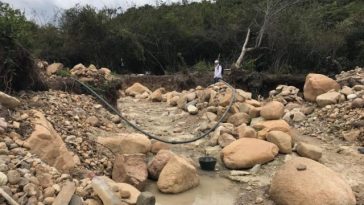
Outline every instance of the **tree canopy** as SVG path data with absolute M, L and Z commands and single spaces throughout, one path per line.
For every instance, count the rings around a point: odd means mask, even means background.
M 106 8 L 99 10 L 90 6 L 76 6 L 63 12 L 59 18 L 58 25 L 51 24 L 40 26 L 25 20 L 24 16 L 18 11 L 6 6 L 7 10 L 17 13 L 9 20 L 0 19 L 0 26 L 13 29 L 11 33 L 33 52 L 36 57 L 50 61 L 60 61 L 67 65 L 72 66 L 80 62 L 86 64 L 92 63 L 101 66 L 106 66 L 119 73 L 127 72 L 138 73 L 149 71 L 155 74 L 173 73 L 187 69 L 193 70 L 206 68 L 219 54 L 225 67 L 230 66 L 239 56 L 248 28 L 252 29 L 248 47 L 253 47 L 259 43 L 259 48 L 255 49 L 247 54 L 242 65 L 242 69 L 280 73 L 303 73 L 311 71 L 317 71 L 325 73 L 336 72 L 358 65 L 364 65 L 364 2 L 360 0 L 300 0 L 296 1 L 284 0 L 217 0 L 213 2 L 207 1 L 189 3 L 185 1 L 168 5 L 160 3 L 158 7 L 146 6 L 131 8 L 125 11 L 115 8 Z M 1 9 L 6 4 L 1 3 Z M 121 61 L 126 65 L 121 67 Z

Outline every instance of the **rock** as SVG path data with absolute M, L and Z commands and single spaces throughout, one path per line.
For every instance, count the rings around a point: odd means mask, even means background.
M 195 92 L 191 92 L 193 93 L 188 93 L 186 96 L 188 102 L 190 102 L 194 100 L 197 96 Z
M 354 93 L 353 89 L 347 86 L 343 86 L 343 87 L 340 92 L 346 96 L 347 96 Z
M 245 101 L 245 99 L 249 100 L 252 99 L 252 93 L 248 92 L 245 91 L 240 89 L 236 89 L 236 93 L 238 97 L 236 98 L 240 99 L 237 101 Z
M 304 120 L 305 118 L 305 113 L 304 115 L 301 111 L 297 110 L 293 109 L 295 110 L 292 110 L 288 112 L 283 116 L 283 120 L 287 121 L 288 122 L 300 122 Z
M 112 174 L 112 179 L 116 182 L 121 182 L 130 184 L 136 187 L 137 189 L 142 190 L 145 186 L 148 175 L 146 160 L 146 158 L 144 154 L 126 154 L 122 155 L 118 155 L 115 157 Z
M 118 188 L 117 192 L 121 193 L 122 192 L 129 192 L 130 196 L 128 199 L 122 199 L 128 204 L 136 204 L 138 196 L 140 195 L 140 191 L 131 185 L 126 183 L 117 183 L 112 180 L 109 178 L 105 176 L 102 176 L 101 179 L 106 182 L 109 186 L 110 187 L 116 187 Z
M 7 175 L 6 175 L 2 172 L 0 172 L 0 186 L 2 186 L 6 185 L 7 181 L 8 183 L 8 179 Z
M 84 205 L 104 205 L 102 203 L 97 200 L 93 199 L 86 199 L 84 203 Z
M 146 93 L 150 94 L 151 92 L 148 88 L 139 83 L 135 83 L 124 91 L 128 95 L 135 97 L 137 95 L 141 95 L 146 92 Z
M 364 99 L 360 98 L 356 98 L 356 99 L 352 101 L 351 106 L 353 108 L 364 108 Z
M 353 88 L 353 90 L 357 91 L 361 91 L 364 90 L 364 85 L 354 85 Z M 363 70 L 363 69 L 362 68 L 362 70 Z
M 110 75 L 111 74 L 111 70 L 107 68 L 103 67 L 99 69 L 98 72 L 103 75 L 106 76 Z
M 17 107 L 21 104 L 19 100 L 18 99 L 0 91 L 0 104 L 6 107 L 10 108 L 14 109 L 13 108 Z
M 220 94 L 218 98 L 219 105 L 224 107 L 228 106 L 231 100 L 232 100 L 233 92 L 231 89 L 227 89 L 225 93 L 224 94 Z
M 10 170 L 7 174 L 7 176 L 9 183 L 13 185 L 18 183 L 21 179 L 21 177 L 20 173 L 16 170 Z
M 354 142 L 359 138 L 361 131 L 357 129 L 354 129 L 346 132 L 342 132 L 342 134 L 345 140 L 350 142 Z
M 192 115 L 196 115 L 198 112 L 198 108 L 193 105 L 188 105 L 187 107 L 187 111 Z
M 155 205 L 156 201 L 155 197 L 152 193 L 148 192 L 142 192 L 139 196 L 137 200 L 137 201 L 136 205 Z
M 127 134 L 123 133 L 118 135 L 114 137 L 99 137 L 97 140 L 98 142 L 111 149 L 114 153 L 121 154 L 130 154 L 141 153 L 145 154 L 149 152 L 151 149 L 151 142 L 148 137 L 142 134 L 136 133 Z
M 52 205 L 54 202 L 55 198 L 53 197 L 46 197 L 43 202 L 44 202 L 45 205 Z
M 168 162 L 160 174 L 157 184 L 160 191 L 164 193 L 180 193 L 186 191 L 199 185 L 199 179 L 196 168 L 192 165 L 184 158 L 177 156 L 173 156 Z
M 53 182 L 52 175 L 51 175 L 47 173 L 40 173 L 42 174 L 37 174 L 37 178 L 39 182 L 40 183 L 38 184 L 44 188 L 50 187 L 54 184 Z
M 257 135 L 259 139 L 266 139 L 267 136 L 270 131 L 281 131 L 291 135 L 291 131 L 290 127 L 286 121 L 282 120 L 272 120 L 268 121 L 265 121 L 259 122 L 253 125 L 252 127 L 257 130 L 259 130 Z
M 38 196 L 40 191 L 37 186 L 38 185 L 36 185 L 32 183 L 30 183 L 26 184 L 23 188 L 24 193 L 25 192 L 27 196 Z
M 278 146 L 280 154 L 281 153 L 288 154 L 292 153 L 292 140 L 291 136 L 283 132 L 279 131 L 272 131 L 268 133 L 267 139 L 268 141 L 273 143 Z
M 273 160 L 278 153 L 279 149 L 275 144 L 261 140 L 252 138 L 240 138 L 224 148 L 221 152 L 221 158 L 227 168 L 232 169 L 239 169 L 250 168 L 257 164 L 263 164 Z
M 239 136 L 239 138 L 255 138 L 257 137 L 257 133 L 254 128 L 250 127 L 251 126 L 247 126 L 244 124 L 236 128 L 236 130 Z
M 341 94 L 337 92 L 329 92 L 322 94 L 316 97 L 316 101 L 317 103 L 320 107 L 324 107 L 324 106 L 338 103 L 340 98 Z
M 218 116 L 214 113 L 210 112 L 206 112 L 203 116 L 202 118 L 205 119 L 210 120 L 208 121 L 213 122 L 217 120 Z
M 156 180 L 158 179 L 161 172 L 164 167 L 168 162 L 174 155 L 174 153 L 168 150 L 160 150 L 156 156 L 153 159 L 148 166 L 148 170 L 149 176 L 151 179 Z
M 54 129 L 51 123 L 48 122 L 42 113 L 32 110 L 34 114 L 34 118 L 32 122 L 34 126 L 33 131 L 30 136 L 26 141 L 29 145 L 31 153 L 38 155 L 41 159 L 57 169 L 62 172 L 67 172 L 75 166 L 71 152 L 68 151 L 62 139 Z
M 52 63 L 54 64 L 50 64 L 46 69 L 47 76 L 48 74 L 49 76 L 54 74 L 58 72 L 59 70 L 63 69 L 64 65 L 61 63 Z
M 349 94 L 348 96 L 347 94 L 347 99 L 350 100 L 352 100 L 358 97 L 356 94 Z
M 83 201 L 81 197 L 76 195 L 73 195 L 69 203 L 69 205 L 83 205 Z
M 116 183 L 110 179 L 109 179 L 106 177 L 94 177 L 91 184 L 94 191 L 101 200 L 102 200 L 103 204 L 112 205 L 122 205 L 122 204 L 120 196 L 118 196 L 117 191 L 118 190 L 113 190 L 112 187 L 116 186 Z M 65 203 L 63 204 L 69 204 L 67 203 L 69 202 Z
M 150 95 L 150 99 L 154 102 L 161 102 L 163 98 L 162 99 L 162 95 L 165 91 L 165 89 L 164 88 L 160 88 L 156 90 Z
M 237 127 L 238 126 L 242 125 L 243 124 L 248 124 L 250 121 L 250 116 L 247 114 L 243 112 L 239 112 L 239 113 L 234 114 L 228 118 L 227 122 L 232 124 Z
M 91 116 L 87 118 L 85 122 L 89 124 L 90 125 L 95 127 L 100 125 L 100 123 L 99 119 L 95 116 Z
M 272 101 L 263 106 L 260 111 L 260 114 L 264 119 L 269 120 L 276 120 L 280 119 L 283 116 L 284 112 L 284 105 L 281 103 L 277 101 Z
M 177 106 L 178 102 L 180 97 L 179 96 L 175 96 L 171 98 L 169 102 L 167 100 L 168 105 L 171 106 Z
M 303 157 L 309 158 L 317 161 L 318 160 L 321 158 L 322 154 L 322 149 L 314 145 L 312 145 L 307 143 L 299 142 L 296 149 L 298 154 Z
M 359 153 L 364 154 L 364 147 L 359 147 L 361 148 L 358 148 Z
M 340 85 L 334 80 L 324 75 L 311 73 L 306 76 L 306 78 L 304 88 L 304 95 L 305 99 L 312 102 L 316 101 L 316 97 L 329 91 L 333 89 L 337 91 L 340 89 Z
M 272 199 L 278 205 L 299 205 L 303 204 L 308 205 L 326 204 L 335 205 L 356 205 L 356 200 L 351 188 L 343 179 L 343 178 L 328 168 L 321 164 L 309 159 L 299 157 L 288 161 L 280 167 L 273 177 L 272 180 L 269 192 Z M 297 166 L 300 166 L 303 165 L 307 167 L 305 170 L 297 170 Z
M 289 103 L 285 105 L 285 109 L 291 111 L 291 110 L 301 108 L 302 105 L 298 104 L 299 103 L 290 102 Z
M 255 107 L 261 107 L 262 105 L 262 103 L 256 100 L 252 99 L 248 100 L 245 101 L 245 102 Z
M 5 131 L 8 126 L 8 125 L 4 118 L 0 118 L 0 133 Z
M 151 148 L 151 152 L 154 154 L 156 154 L 161 150 L 168 150 L 170 149 L 170 145 L 166 143 L 158 141 L 157 141 L 153 143 Z
M 55 195 L 55 191 L 54 187 L 48 187 L 44 189 L 44 197 L 53 197 Z
M 300 110 L 303 114 L 308 115 L 312 114 L 315 110 L 315 108 L 311 106 L 307 106 L 306 108 L 306 106 L 300 109 Z
M 221 147 L 225 147 L 235 141 L 237 140 L 231 135 L 227 133 L 223 133 L 223 134 L 219 136 L 218 141 L 218 142 Z
M 61 190 L 55 199 L 53 203 L 53 205 L 60 205 L 69 204 L 70 201 L 76 189 L 75 184 L 76 183 L 71 182 L 67 181 L 69 182 L 66 182 L 64 186 L 63 186 Z

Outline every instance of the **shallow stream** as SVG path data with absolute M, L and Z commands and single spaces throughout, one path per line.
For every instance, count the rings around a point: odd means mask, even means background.
M 154 194 L 157 202 L 156 205 L 233 205 L 238 196 L 239 188 L 237 184 L 225 178 L 210 173 L 202 172 L 200 175 L 200 185 L 195 188 L 179 194 L 164 194 L 159 191 L 155 182 L 149 183 L 145 190 Z

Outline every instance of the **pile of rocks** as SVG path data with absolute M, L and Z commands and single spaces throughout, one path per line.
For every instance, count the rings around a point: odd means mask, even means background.
M 101 77 L 107 79 L 107 80 L 111 80 L 112 78 L 110 69 L 106 68 L 102 68 L 98 69 L 97 68 L 95 65 L 91 64 L 87 67 L 80 63 L 80 64 L 75 65 L 70 71 L 71 75 L 74 76 L 75 76 L 80 79 L 80 81 L 86 82 L 93 81 Z
M 281 102 L 285 105 L 289 102 L 294 102 L 303 103 L 303 101 L 302 97 L 298 96 L 299 92 L 299 89 L 293 86 L 282 85 L 278 85 L 276 89 L 269 92 L 269 97 L 273 99 Z
M 8 106 L 1 109 L 12 109 L 11 115 L 1 118 L 0 159 L 0 181 L 2 189 L 12 198 L 21 204 L 30 204 L 39 202 L 43 204 L 67 204 L 71 201 L 75 204 L 112 204 L 109 200 L 116 197 L 118 204 L 136 204 L 138 200 L 147 200 L 140 191 L 144 188 L 147 178 L 158 179 L 158 187 L 162 192 L 171 193 L 179 193 L 199 185 L 199 179 L 196 169 L 189 159 L 177 155 L 170 151 L 167 159 L 163 157 L 163 153 L 168 146 L 158 143 L 152 144 L 148 137 L 140 134 L 128 133 L 120 123 L 120 117 L 111 114 L 91 97 L 84 95 L 79 95 L 56 91 L 49 91 L 45 92 L 33 92 L 21 93 L 22 104 L 18 99 L 0 92 L 0 103 Z M 152 151 L 158 155 L 146 165 Z M 2 197 L 0 203 L 5 201 Z M 101 176 L 96 178 L 95 174 Z
M 262 102 L 252 99 L 250 94 L 241 90 L 237 90 L 237 99 L 227 116 L 220 125 L 209 137 L 206 143 L 205 154 L 221 159 L 226 168 L 235 170 L 252 168 L 251 172 L 258 166 L 274 160 L 279 153 L 287 155 L 287 163 L 280 168 L 273 178 L 270 190 L 271 197 L 278 204 L 299 204 L 305 201 L 310 203 L 355 204 L 356 200 L 350 186 L 331 170 L 318 162 L 322 157 L 322 149 L 312 144 L 297 141 L 297 137 L 290 124 L 305 133 L 307 123 L 316 123 L 321 120 L 323 124 L 331 119 L 338 120 L 335 116 L 328 117 L 328 115 L 340 114 L 341 120 L 347 123 L 349 118 L 356 119 L 363 119 L 363 110 L 354 106 L 354 99 L 350 94 L 356 94 L 356 99 L 362 99 L 360 86 L 352 87 L 341 87 L 336 81 L 323 75 L 311 74 L 307 76 L 303 94 L 308 103 L 299 96 L 299 90 L 291 86 L 278 86 L 276 90 L 271 92 L 271 97 L 268 101 Z M 202 131 L 211 128 L 222 115 L 226 109 L 232 96 L 232 91 L 223 84 L 219 83 L 206 88 L 198 87 L 189 91 L 175 92 L 167 92 L 162 88 L 152 92 L 143 85 L 138 94 L 130 95 L 130 88 L 125 94 L 139 98 L 143 97 L 152 101 L 165 102 L 171 106 L 175 106 L 191 114 L 197 114 L 209 122 L 200 126 L 197 130 Z M 346 138 L 351 138 L 355 141 L 363 133 L 361 127 L 360 130 L 345 132 Z M 325 194 L 334 194 L 339 197 L 314 197 L 319 190 L 325 190 Z M 334 181 L 334 185 L 328 180 L 319 184 L 315 184 L 320 180 L 322 174 Z M 297 194 L 293 199 L 288 193 L 292 190 L 297 190 Z M 310 125 L 309 127 L 325 128 L 330 126 Z M 234 180 L 240 180 L 234 171 L 234 176 L 228 176 Z M 291 179 L 289 183 L 281 183 L 287 176 Z M 335 97 L 335 101 L 330 101 L 334 93 L 339 93 Z M 194 106 L 198 111 L 191 112 L 190 106 Z M 301 184 L 305 184 L 310 190 L 305 187 L 300 188 Z M 309 102 L 316 102 L 318 107 L 314 104 Z M 296 157 L 296 154 L 300 156 L 305 158 Z M 349 94 L 348 89 L 353 92 Z
M 336 81 L 342 86 L 347 86 L 352 87 L 356 85 L 364 85 L 364 68 L 356 67 L 355 69 L 345 72 L 344 71 L 339 74 L 334 77 L 336 77 Z
M 214 132 L 210 133 L 210 137 L 207 143 L 210 147 L 216 147 L 215 151 L 207 147 L 206 152 L 212 152 L 211 154 L 221 158 L 227 168 L 234 169 L 250 168 L 258 164 L 262 164 L 273 160 L 278 153 L 292 153 L 292 148 L 295 143 L 295 137 L 289 124 L 281 118 L 285 115 L 285 106 L 280 102 L 274 101 L 263 103 L 251 98 L 251 93 L 238 89 L 236 91 L 236 101 L 225 118 L 222 123 Z M 232 90 L 222 83 L 217 83 L 206 88 L 198 87 L 189 91 L 175 92 L 177 91 L 167 92 L 162 88 L 152 92 L 141 84 L 137 83 L 125 90 L 125 94 L 131 96 L 138 98 L 142 96 L 152 101 L 158 101 L 165 102 L 171 106 L 175 106 L 193 115 L 199 113 L 202 119 L 209 121 L 197 129 L 202 132 L 212 127 L 227 109 L 233 94 Z M 302 156 L 317 160 L 321 157 L 321 150 L 317 147 L 301 143 L 299 146 L 302 147 L 298 153 Z M 282 86 L 285 91 L 292 91 L 293 96 L 297 94 L 298 90 Z M 297 115 L 292 118 L 298 120 L 299 118 L 298 112 L 304 115 L 299 111 L 294 110 L 289 114 Z M 287 105 L 292 107 L 292 103 Z
M 40 69 L 45 71 L 46 75 L 48 76 L 52 76 L 63 70 L 67 73 L 69 72 L 72 76 L 74 76 L 80 79 L 81 81 L 86 82 L 94 81 L 98 79 L 103 79 L 110 80 L 112 79 L 111 70 L 107 68 L 102 68 L 98 69 L 95 65 L 91 64 L 87 67 L 82 64 L 81 63 L 76 65 L 71 69 L 68 72 L 68 68 L 65 68 L 63 64 L 61 63 L 53 63 L 48 65 L 48 63 L 44 61 L 39 61 L 37 64 Z

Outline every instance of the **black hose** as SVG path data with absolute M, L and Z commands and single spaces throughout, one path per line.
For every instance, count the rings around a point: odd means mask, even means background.
M 135 125 L 129 121 L 124 117 L 122 115 L 119 110 L 115 108 L 102 97 L 98 94 L 91 88 L 82 82 L 74 78 L 70 78 L 81 84 L 84 87 L 96 97 L 105 105 L 121 118 L 124 121 L 130 126 L 136 130 L 149 137 L 158 141 L 170 144 L 183 144 L 190 143 L 196 141 L 205 137 L 216 129 L 220 124 L 226 116 L 235 101 L 236 95 L 236 90 L 230 85 L 226 82 L 222 80 L 219 80 L 222 82 L 227 85 L 230 89 L 232 89 L 233 94 L 227 109 L 222 116 L 212 128 L 211 128 L 206 132 L 199 136 L 200 135 L 198 135 L 191 139 L 183 141 L 166 140 L 145 131 Z

